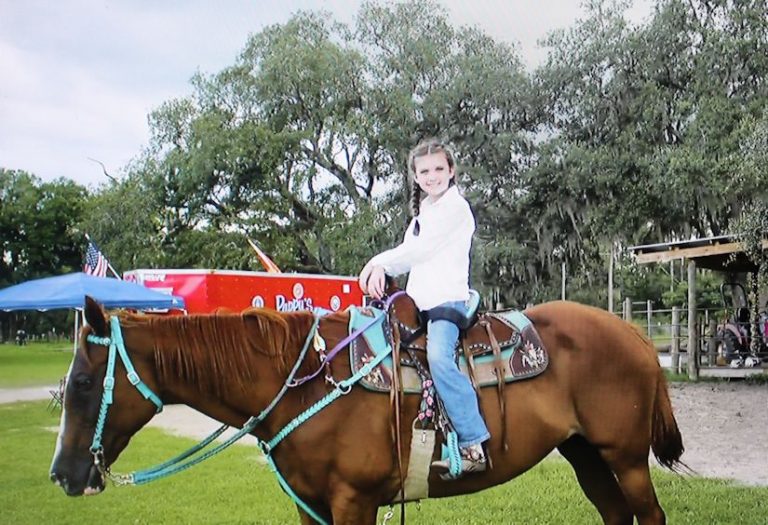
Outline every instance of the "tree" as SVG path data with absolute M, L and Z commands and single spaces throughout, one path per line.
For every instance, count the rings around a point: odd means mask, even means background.
M 545 94 L 549 137 L 539 150 L 539 161 L 531 173 L 530 198 L 544 209 L 546 220 L 538 220 L 538 235 L 569 261 L 569 266 L 602 268 L 606 243 L 645 243 L 724 233 L 750 192 L 732 182 L 739 165 L 738 149 L 745 136 L 744 126 L 766 102 L 765 84 L 758 79 L 766 74 L 764 53 L 757 53 L 766 37 L 766 8 L 764 3 L 665 0 L 658 2 L 654 17 L 644 26 L 632 29 L 624 19 L 625 2 L 594 1 L 587 4 L 587 17 L 568 30 L 555 33 L 547 40 L 552 49 L 547 64 L 535 74 Z
M 0 283 L 11 284 L 38 277 L 64 273 L 75 270 L 81 265 L 82 241 L 74 229 L 81 216 L 87 195 L 85 188 L 69 180 L 61 179 L 43 184 L 38 178 L 25 172 L 0 168 L 0 239 L 3 255 L 0 265 Z
M 120 187 L 106 188 L 103 198 L 113 202 L 99 208 L 101 214 L 110 207 L 126 210 L 98 220 L 107 238 L 133 235 L 119 223 L 141 213 L 139 230 L 164 239 L 156 245 L 169 265 L 202 263 L 183 247 L 185 240 L 219 232 L 252 236 L 286 269 L 355 274 L 373 252 L 398 240 L 408 218 L 405 212 L 409 191 L 405 154 L 418 138 L 435 134 L 451 139 L 468 168 L 462 180 L 483 224 L 510 200 L 518 172 L 525 166 L 524 153 L 530 146 L 530 113 L 526 109 L 527 81 L 514 51 L 471 29 L 452 30 L 438 4 L 409 2 L 395 6 L 364 4 L 354 29 L 332 22 L 324 14 L 300 13 L 285 24 L 273 26 L 251 37 L 234 65 L 214 75 L 194 78 L 194 96 L 167 102 L 151 115 L 152 141 L 144 157 L 133 165 Z M 445 30 L 439 42 L 431 36 L 434 26 Z
M 768 40 L 766 9 L 762 3 L 660 0 L 649 23 L 633 28 L 625 19 L 626 1 L 589 1 L 583 21 L 549 36 L 549 61 L 531 75 L 523 69 L 516 50 L 474 29 L 452 26 L 443 7 L 433 2 L 363 3 L 354 25 L 339 24 L 323 13 L 298 13 L 286 23 L 272 26 L 250 37 L 234 64 L 215 74 L 193 78 L 193 96 L 168 101 L 150 115 L 152 142 L 119 183 L 104 187 L 88 217 L 89 230 L 101 232 L 126 265 L 248 267 L 255 263 L 241 236 L 251 235 L 287 270 L 355 274 L 372 253 L 398 242 L 409 217 L 405 211 L 411 190 L 406 164 L 407 151 L 420 139 L 434 135 L 452 142 L 459 160 L 459 180 L 478 218 L 472 281 L 496 302 L 517 304 L 557 297 L 562 262 L 593 303 L 602 303 L 607 259 L 628 244 L 649 243 L 726 232 L 765 176 L 735 177 L 744 154 L 741 148 L 766 102 L 764 42 Z
M 52 182 L 43 183 L 35 176 L 23 171 L 0 168 L 0 248 L 2 252 L 0 259 L 0 288 L 32 279 L 76 271 L 81 267 L 84 239 L 77 229 L 88 195 L 86 189 L 69 180 L 59 179 Z M 12 334 L 17 317 L 26 318 L 25 328 L 32 332 L 38 324 L 40 316 L 36 313 L 24 314 L 0 312 L 0 340 L 9 338 Z M 67 330 L 66 315 L 59 315 L 48 319 L 60 330 Z

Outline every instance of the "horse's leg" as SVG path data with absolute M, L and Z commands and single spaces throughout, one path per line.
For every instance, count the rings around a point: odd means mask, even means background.
M 331 499 L 331 507 L 333 518 L 333 525 L 375 525 L 377 517 L 378 507 L 377 502 L 370 496 L 346 484 L 344 485 L 335 487 L 334 493 Z
M 651 478 L 648 462 L 648 452 L 646 447 L 644 454 L 635 454 L 629 453 L 625 450 L 609 449 L 602 450 L 601 454 L 617 477 L 618 483 L 632 511 L 636 517 L 639 525 L 662 525 L 666 523 L 665 515 L 657 499 Z
M 558 450 L 572 465 L 579 483 L 587 497 L 597 509 L 605 524 L 616 525 L 633 525 L 633 515 L 621 490 L 612 472 L 595 447 L 588 442 L 581 436 L 576 435 L 570 438 L 559 446 Z
M 316 525 L 320 522 L 315 521 L 312 517 L 297 504 L 296 505 L 300 520 L 301 525 Z M 323 519 L 328 523 L 335 523 L 329 514 L 327 507 L 322 510 L 322 513 L 319 508 L 312 507 L 313 512 L 316 512 Z

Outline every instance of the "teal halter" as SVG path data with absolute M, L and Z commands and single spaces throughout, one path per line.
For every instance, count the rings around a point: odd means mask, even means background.
M 111 337 L 100 337 L 90 334 L 86 338 L 89 342 L 109 347 L 107 370 L 104 381 L 104 390 L 98 419 L 91 448 L 95 464 L 103 475 L 119 485 L 140 485 L 184 470 L 220 452 L 254 430 L 272 411 L 290 387 L 294 386 L 295 376 L 306 355 L 309 346 L 318 328 L 320 317 L 316 315 L 298 358 L 279 392 L 258 416 L 250 418 L 236 434 L 209 452 L 193 457 L 229 427 L 224 425 L 197 445 L 176 457 L 158 466 L 124 475 L 113 475 L 105 464 L 101 439 L 109 406 L 113 401 L 115 355 L 119 355 L 127 372 L 128 381 L 137 388 L 142 395 L 156 405 L 158 414 L 162 409 L 162 401 L 138 376 L 125 348 L 118 317 L 111 317 Z M 329 525 L 326 521 L 295 493 L 280 472 L 272 456 L 272 450 L 298 427 L 340 397 L 349 393 L 355 383 L 373 371 L 393 351 L 390 347 L 379 354 L 350 377 L 338 383 L 333 390 L 287 424 L 269 442 L 257 438 L 257 442 L 284 491 L 308 514 L 321 525 Z M 387 309 L 378 313 L 372 322 L 354 333 L 355 338 L 374 324 L 382 322 L 386 317 L 385 313 L 394 298 L 404 292 L 399 292 L 387 300 Z
M 108 409 L 113 402 L 113 392 L 115 384 L 115 369 L 116 357 L 119 356 L 126 370 L 128 380 L 142 395 L 146 399 L 152 402 L 157 408 L 156 413 L 162 412 L 163 404 L 159 397 L 140 379 L 126 351 L 118 318 L 113 316 L 110 320 L 111 328 L 111 337 L 99 337 L 93 334 L 89 334 L 86 339 L 90 342 L 99 345 L 108 346 L 108 358 L 106 371 L 103 384 L 103 393 L 97 422 L 90 450 L 93 455 L 96 466 L 103 472 L 107 469 L 104 464 L 102 438 Z
M 114 375 L 114 367 L 116 354 L 120 356 L 127 371 L 129 380 L 143 395 L 157 406 L 157 412 L 162 411 L 162 402 L 137 375 L 124 346 L 119 320 L 115 316 L 110 319 L 112 337 L 99 337 L 90 333 L 86 338 L 89 342 L 109 347 L 107 370 L 104 381 L 104 391 L 98 419 L 91 448 L 95 464 L 105 478 L 109 479 L 117 485 L 141 485 L 187 469 L 217 454 L 254 430 L 271 412 L 286 393 L 302 363 L 319 325 L 320 317 L 316 316 L 298 358 L 280 391 L 259 415 L 249 418 L 241 429 L 223 443 L 205 452 L 201 452 L 226 430 L 230 427 L 224 424 L 199 443 L 175 457 L 159 465 L 127 474 L 112 474 L 104 461 L 101 439 L 109 405 L 113 403 Z

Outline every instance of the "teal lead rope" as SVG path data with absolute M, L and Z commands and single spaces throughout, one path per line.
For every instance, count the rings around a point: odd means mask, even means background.
M 442 450 L 442 460 L 449 459 L 449 469 L 448 473 L 451 478 L 458 478 L 462 472 L 462 464 L 459 446 L 458 445 L 458 437 L 456 431 L 449 431 L 446 435 L 446 444 L 443 445 Z
M 249 433 L 268 416 L 284 395 L 302 363 L 319 324 L 320 317 L 315 317 L 314 321 L 297 360 L 279 392 L 270 403 L 258 416 L 250 418 L 238 432 L 224 442 L 212 449 L 183 463 L 182 461 L 202 450 L 229 427 L 225 424 L 199 444 L 178 456 L 157 467 L 135 472 L 128 475 L 131 483 L 137 485 L 145 484 L 187 469 L 221 452 Z
M 300 507 L 317 522 L 323 525 L 330 525 L 295 493 L 280 472 L 271 454 L 273 449 L 294 430 L 341 396 L 350 392 L 353 385 L 372 372 L 393 350 L 389 347 L 379 354 L 372 360 L 358 370 L 355 374 L 340 382 L 335 389 L 292 420 L 268 442 L 260 440 L 258 442 L 278 480 L 281 487 L 294 501 Z
M 229 425 L 223 425 L 199 443 L 175 457 L 157 466 L 127 474 L 113 474 L 103 467 L 102 449 L 101 439 L 108 409 L 113 402 L 115 355 L 119 355 L 126 369 L 129 381 L 141 392 L 144 397 L 155 404 L 158 412 L 162 409 L 162 402 L 139 378 L 125 349 L 119 322 L 116 317 L 111 317 L 111 338 L 88 335 L 87 341 L 109 347 L 107 369 L 104 382 L 104 390 L 91 450 L 99 467 L 116 485 L 141 485 L 187 469 L 194 465 L 219 453 L 253 430 L 274 408 L 288 389 L 288 384 L 294 377 L 303 361 L 321 319 L 316 316 L 300 354 L 282 388 L 268 406 L 256 417 L 251 417 L 237 433 L 223 443 L 203 454 L 193 457 L 209 445 L 227 429 Z

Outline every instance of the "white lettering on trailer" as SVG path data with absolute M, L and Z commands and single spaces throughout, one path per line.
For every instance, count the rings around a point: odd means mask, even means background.
M 288 312 L 304 310 L 312 310 L 314 307 L 312 298 L 292 299 L 288 301 L 284 295 L 276 295 L 275 298 L 276 306 L 276 310 L 280 312 Z

